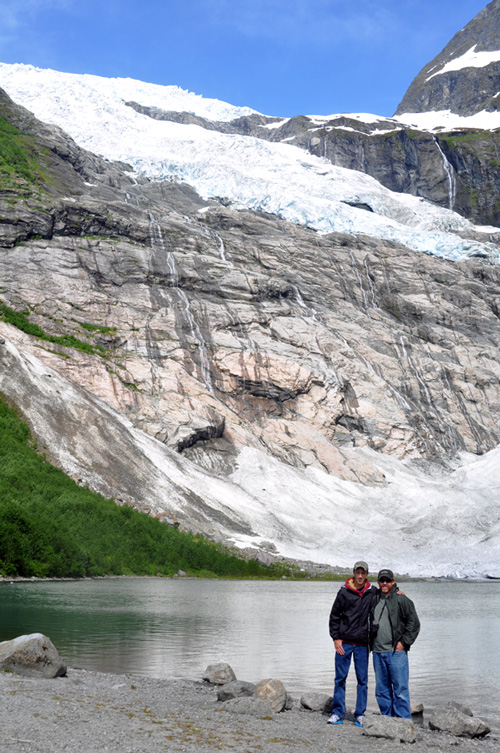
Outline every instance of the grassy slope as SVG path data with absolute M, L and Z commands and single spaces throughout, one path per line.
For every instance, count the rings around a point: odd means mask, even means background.
M 5 401 L 0 398 L 0 574 L 48 577 L 76 577 L 117 574 L 154 575 L 159 574 L 170 575 L 181 569 L 190 574 L 241 577 L 280 577 L 287 571 L 282 567 L 269 568 L 237 558 L 222 547 L 201 537 L 182 532 L 128 507 L 118 507 L 114 502 L 78 485 L 37 453 L 28 427 Z
M 36 157 L 36 146 L 33 138 L 17 129 L 2 115 L 0 109 L 0 190 L 24 193 L 26 189 L 36 184 L 40 184 L 44 182 L 43 172 Z

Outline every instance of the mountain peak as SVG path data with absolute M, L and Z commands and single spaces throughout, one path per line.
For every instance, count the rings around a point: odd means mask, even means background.
M 500 108 L 500 0 L 493 0 L 456 34 L 441 52 L 422 69 L 410 86 L 397 109 L 396 114 L 444 111 L 448 110 L 458 115 L 469 116 L 481 112 L 493 112 Z

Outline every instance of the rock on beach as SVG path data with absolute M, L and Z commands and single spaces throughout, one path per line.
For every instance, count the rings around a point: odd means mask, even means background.
M 435 709 L 429 721 L 429 727 L 434 730 L 447 732 L 457 737 L 476 738 L 480 738 L 485 736 L 490 733 L 490 729 L 481 719 L 475 718 L 469 713 L 465 713 L 458 708 L 450 705 Z
M 0 668 L 20 675 L 27 676 L 52 678 L 66 675 L 66 666 L 59 655 L 57 650 L 49 638 L 40 633 L 33 634 L 20 636 L 12 640 L 0 643 Z
M 341 727 L 326 724 L 327 716 L 306 710 L 298 704 L 289 711 L 269 713 L 269 704 L 259 699 L 243 697 L 226 702 L 217 701 L 217 687 L 203 681 L 158 679 L 133 675 L 115 675 L 68 668 L 66 677 L 48 678 L 25 677 L 0 671 L 0 723 L 4 748 L 13 753 L 139 753 L 291 753 L 397 753 L 407 750 L 398 740 L 371 737 L 347 719 Z M 416 740 L 408 748 L 409 753 L 497 753 L 500 747 L 499 739 L 468 740 L 416 726 Z M 258 708 L 258 716 L 248 712 L 247 700 L 254 711 Z M 377 718 L 370 713 L 365 719 Z
M 223 686 L 206 681 L 158 679 L 133 675 L 116 675 L 68 668 L 66 676 L 49 678 L 41 674 L 28 677 L 10 672 L 0 672 L 0 721 L 3 747 L 13 753 L 139 753 L 212 753 L 220 750 L 232 753 L 372 753 L 390 753 L 401 750 L 401 732 L 394 738 L 367 735 L 372 723 L 395 724 L 400 720 L 382 719 L 378 714 L 367 714 L 364 729 L 353 726 L 352 715 L 347 714 L 343 725 L 336 727 L 327 724 L 325 713 L 308 711 L 298 700 L 308 694 L 298 694 L 290 710 L 272 711 L 269 701 L 255 695 L 234 697 L 224 701 L 218 699 Z M 451 745 L 456 753 L 499 753 L 499 740 L 493 737 L 480 740 L 466 739 L 415 725 L 415 739 L 411 746 L 411 753 L 449 753 Z M 250 690 L 251 683 L 231 679 L 229 687 Z M 279 681 L 265 680 L 265 686 L 281 690 Z

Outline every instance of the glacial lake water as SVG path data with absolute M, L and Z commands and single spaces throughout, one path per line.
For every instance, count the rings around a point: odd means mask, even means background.
M 145 578 L 114 578 L 82 581 L 5 583 L 0 586 L 1 610 L 0 641 L 35 632 L 47 634 L 69 667 L 116 673 L 129 673 L 161 678 L 185 678 L 199 680 L 208 663 L 229 661 L 239 679 L 255 682 L 268 676 L 281 679 L 289 691 L 318 690 L 332 693 L 334 652 L 328 629 L 329 612 L 340 583 L 239 581 Z M 466 704 L 500 733 L 500 653 L 495 642 L 500 630 L 500 582 L 406 582 L 400 587 L 415 603 L 422 625 L 421 632 L 410 654 L 411 699 L 423 702 L 427 711 L 452 699 Z M 369 710 L 376 710 L 373 671 L 370 666 Z M 347 702 L 352 704 L 355 694 L 354 670 L 348 678 Z

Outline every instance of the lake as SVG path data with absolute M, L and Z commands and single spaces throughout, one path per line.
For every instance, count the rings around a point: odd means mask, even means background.
M 289 691 L 318 690 L 332 693 L 334 650 L 328 631 L 328 615 L 340 582 L 231 581 L 149 578 L 115 578 L 80 581 L 5 583 L 0 587 L 1 611 L 0 640 L 8 640 L 19 635 L 39 632 L 48 635 L 69 667 L 117 673 L 128 673 L 163 678 L 199 679 L 208 664 L 224 660 L 230 663 L 239 679 L 255 682 L 268 676 L 281 679 Z M 495 731 L 500 731 L 500 658 L 495 646 L 500 627 L 500 582 L 405 582 L 401 588 L 415 603 L 423 627 L 410 655 L 411 699 L 423 702 L 427 710 L 453 699 L 470 706 L 475 714 L 489 723 Z M 353 669 L 348 680 L 347 705 L 355 699 L 355 680 Z M 369 710 L 376 710 L 373 673 L 370 668 Z

